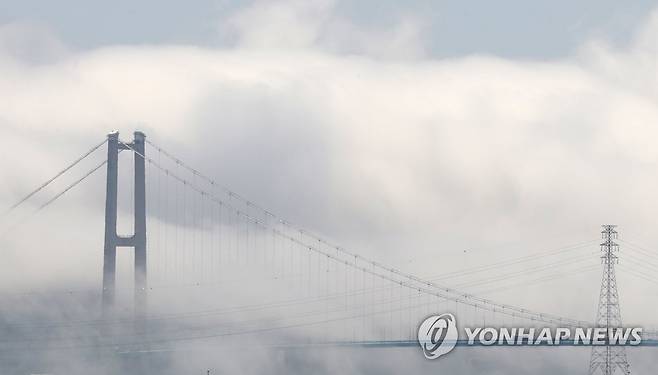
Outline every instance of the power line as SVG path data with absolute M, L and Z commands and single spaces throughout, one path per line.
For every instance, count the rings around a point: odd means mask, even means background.
M 467 282 L 462 284 L 458 284 L 458 287 L 470 287 L 477 286 L 494 282 L 502 281 L 532 273 L 532 274 L 554 268 L 566 264 L 572 264 L 580 262 L 592 260 L 591 254 L 586 254 L 580 256 L 574 257 L 543 265 L 528 268 L 512 273 L 499 275 L 483 279 Z
M 653 250 L 648 249 L 644 247 L 631 243 L 627 241 L 620 240 L 620 242 L 624 242 L 627 246 L 626 248 L 636 253 L 639 253 L 645 256 L 654 260 L 658 260 L 658 253 Z
M 629 261 L 652 272 L 658 272 L 658 265 L 656 265 L 656 264 L 640 258 L 629 254 L 625 254 L 624 259 Z
M 622 265 L 617 266 L 626 273 L 636 277 L 652 283 L 658 284 L 658 280 L 651 275 L 649 275 L 645 273 L 629 267 Z
M 93 319 L 70 321 L 61 321 L 38 324 L 27 323 L 5 324 L 9 327 L 44 328 L 83 326 L 90 325 L 94 326 L 123 324 L 132 323 L 136 321 L 154 321 L 175 319 L 194 318 L 235 313 L 240 313 L 252 311 L 258 311 L 271 308 L 278 308 L 294 306 L 302 303 L 317 302 L 343 298 L 347 296 L 353 296 L 366 295 L 367 293 L 385 290 L 400 287 L 399 284 L 387 287 L 367 288 L 344 292 L 335 293 L 318 296 L 302 297 L 292 299 L 255 304 L 217 308 L 195 311 L 191 311 L 176 313 L 166 313 L 146 316 L 138 318 L 114 319 Z
M 178 319 L 195 317 L 197 318 L 210 315 L 219 315 L 235 313 L 240 313 L 240 317 L 246 317 L 244 313 L 251 311 L 257 311 L 262 310 L 261 306 L 253 305 L 243 309 L 237 308 L 220 310 L 209 313 L 202 313 L 194 315 L 164 316 L 157 318 L 152 318 L 148 320 Z M 329 310 L 324 307 L 291 315 L 287 314 L 277 320 L 296 319 L 312 316 L 320 316 L 329 313 L 338 313 L 357 310 L 361 310 L 363 306 L 350 306 L 349 308 L 337 307 Z M 86 336 L 68 337 L 64 338 L 57 336 L 53 336 L 47 337 L 41 334 L 36 337 L 26 337 L 22 339 L 13 338 L 10 340 L 0 341 L 0 343 L 7 342 L 50 341 L 56 341 L 70 339 L 80 340 L 93 338 L 98 336 Z M 218 324 L 213 324 L 213 328 L 222 327 L 229 327 L 261 322 L 268 323 L 272 322 L 273 318 L 258 317 L 231 321 Z M 96 325 L 92 320 L 89 324 L 82 324 L 88 326 L 95 326 L 104 324 L 110 324 L 133 323 L 140 319 L 124 319 L 120 320 L 108 321 L 99 320 Z M 404 296 L 390 300 L 386 299 L 373 302 L 373 306 L 380 306 L 389 304 L 393 302 L 410 300 L 410 297 Z M 54 325 L 33 326 L 23 325 L 22 327 L 30 328 L 48 328 L 71 327 L 71 325 L 61 324 L 63 325 Z M 105 337 L 135 337 L 147 332 L 132 332 L 127 334 L 107 335 Z M 182 330 L 191 331 L 207 331 L 209 326 L 187 326 Z M 307 301 L 297 300 L 293 300 L 291 304 L 275 305 L 272 307 L 285 307 L 300 303 L 307 302 L 312 299 L 308 298 Z M 22 326 L 20 325 L 9 325 L 14 329 Z M 165 330 L 156 333 L 170 333 Z M 414 306 L 405 306 L 405 308 L 410 308 Z M 416 296 L 412 298 L 420 298 L 420 296 Z M 322 301 L 321 298 L 316 301 Z
M 566 277 L 570 277 L 581 274 L 593 271 L 599 269 L 599 265 L 592 265 L 584 267 L 578 269 L 565 272 L 556 273 L 539 278 L 531 280 L 504 286 L 499 287 L 478 292 L 480 294 L 488 294 L 496 292 L 501 292 L 520 287 L 525 287 L 534 285 L 550 281 L 554 281 Z
M 430 280 L 435 281 L 450 279 L 487 271 L 493 269 L 497 270 L 501 267 L 505 267 L 528 262 L 551 256 L 568 252 L 585 247 L 599 241 L 597 240 L 592 240 L 566 246 L 558 248 L 555 250 L 506 260 L 479 266 L 451 272 L 430 278 Z
M 112 347 L 116 347 L 120 345 L 125 345 L 129 346 L 186 341 L 191 341 L 198 340 L 250 334 L 311 326 L 347 320 L 352 320 L 367 316 L 379 315 L 388 313 L 392 311 L 400 311 L 412 308 L 425 306 L 423 304 L 409 306 L 403 306 L 390 309 L 386 309 L 326 319 L 318 321 L 285 324 L 281 325 L 262 328 L 252 328 L 214 333 L 206 333 L 199 335 L 193 335 L 165 338 L 161 337 L 149 339 L 138 342 L 106 342 L 90 344 L 84 344 L 64 346 L 47 346 L 41 347 L 29 346 L 29 350 L 69 350 L 89 348 Z M 24 350 L 28 348 L 9 348 L 5 349 L 0 349 L 0 352 L 14 350 Z M 121 335 L 120 337 L 133 337 L 142 336 L 141 334 Z M 272 319 L 266 319 L 265 323 L 271 323 Z M 202 330 L 207 332 L 207 329 Z

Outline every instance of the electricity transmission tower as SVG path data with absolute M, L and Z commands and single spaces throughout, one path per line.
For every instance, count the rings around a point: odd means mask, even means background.
M 614 241 L 617 237 L 616 225 L 603 225 L 602 236 L 604 241 L 601 245 L 603 269 L 603 273 L 597 318 L 597 326 L 607 328 L 606 341 L 609 334 L 609 329 L 621 327 L 622 323 L 615 271 L 615 265 L 618 261 L 618 257 L 616 254 L 619 250 L 619 245 Z M 611 346 L 608 344 L 604 346 L 594 346 L 591 355 L 589 374 L 594 374 L 613 375 L 619 369 L 623 375 L 627 375 L 631 373 L 624 346 Z

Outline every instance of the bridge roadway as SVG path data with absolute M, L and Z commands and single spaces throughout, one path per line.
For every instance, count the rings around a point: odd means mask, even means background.
M 316 343 L 282 344 L 268 345 L 271 349 L 294 350 L 310 350 L 328 348 L 363 348 L 367 349 L 390 348 L 416 347 L 419 345 L 418 341 L 412 340 L 390 340 L 386 341 L 353 341 L 355 342 L 344 341 Z M 467 340 L 457 340 L 456 347 L 490 347 L 494 348 L 507 347 L 580 347 L 589 348 L 593 345 L 575 345 L 571 340 L 558 345 L 538 344 L 539 345 L 525 343 L 518 345 L 491 345 L 485 346 L 478 342 L 473 345 L 469 345 Z M 117 350 L 115 354 L 124 355 L 154 354 L 161 353 L 184 351 L 194 351 L 198 350 L 202 351 L 209 350 L 209 348 L 165 348 L 163 349 L 149 349 Z M 658 339 L 643 340 L 641 344 L 635 346 L 625 345 L 630 348 L 639 347 L 658 347 Z

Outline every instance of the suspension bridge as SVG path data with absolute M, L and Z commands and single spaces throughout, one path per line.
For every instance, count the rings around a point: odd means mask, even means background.
M 622 324 L 615 269 L 647 282 L 657 283 L 658 251 L 618 238 L 615 226 L 604 226 L 601 238 L 427 277 L 417 276 L 340 246 L 293 223 L 224 186 L 136 131 L 131 141 L 121 141 L 118 132 L 113 132 L 40 185 L 24 194 L 3 215 L 4 236 L 10 235 L 14 229 L 25 224 L 100 171 L 106 170 L 103 263 L 98 289 L 68 289 L 60 292 L 22 293 L 0 295 L 5 307 L 33 299 L 54 299 L 64 311 L 57 320 L 26 321 L 3 311 L 0 326 L 14 338 L 0 342 L 0 358 L 16 351 L 103 350 L 130 354 L 184 350 L 216 343 L 254 339 L 275 347 L 318 347 L 327 346 L 388 347 L 415 346 L 418 324 L 431 313 L 453 311 L 463 326 L 590 327 L 616 327 Z M 593 308 L 591 322 L 499 302 L 486 295 L 549 282 L 577 274 L 603 272 L 599 309 Z M 631 373 L 624 347 L 593 347 L 589 373 Z M 132 251 L 132 276 L 130 287 L 119 287 L 117 271 L 117 252 Z M 126 184 L 132 212 L 129 218 L 118 209 L 121 190 Z M 656 332 L 644 329 L 642 346 L 657 346 Z M 69 174 L 74 180 L 52 192 L 51 186 Z M 122 221 L 131 222 L 132 233 L 118 233 Z M 123 152 L 132 155 L 133 167 L 120 163 Z M 618 265 L 618 241 L 624 246 L 623 263 Z M 122 169 L 134 172 L 132 176 L 120 179 Z M 82 169 L 82 165 L 92 159 L 98 161 Z M 625 267 L 626 260 L 635 267 Z

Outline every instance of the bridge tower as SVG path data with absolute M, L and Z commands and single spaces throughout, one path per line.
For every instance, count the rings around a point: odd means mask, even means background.
M 145 176 L 145 134 L 138 131 L 134 132 L 133 143 L 124 143 L 119 140 L 119 131 L 108 133 L 107 146 L 107 173 L 105 222 L 103 280 L 102 301 L 103 313 L 108 314 L 114 307 L 116 274 L 116 251 L 118 247 L 132 247 L 134 251 L 134 281 L 135 314 L 140 317 L 146 313 L 147 275 L 146 233 Z M 134 234 L 129 236 L 122 236 L 117 233 L 118 152 L 125 150 L 133 153 L 134 157 Z
M 619 246 L 615 241 L 618 235 L 616 229 L 616 225 L 603 225 L 602 236 L 604 241 L 601 245 L 603 270 L 603 273 L 597 318 L 597 327 L 617 328 L 622 326 L 619 298 L 616 279 L 615 266 L 618 262 L 618 256 L 616 255 L 619 250 Z M 589 371 L 590 375 L 596 374 L 611 375 L 615 374 L 617 370 L 621 370 L 621 374 L 627 375 L 631 373 L 624 346 L 607 346 L 594 346 L 592 350 Z

